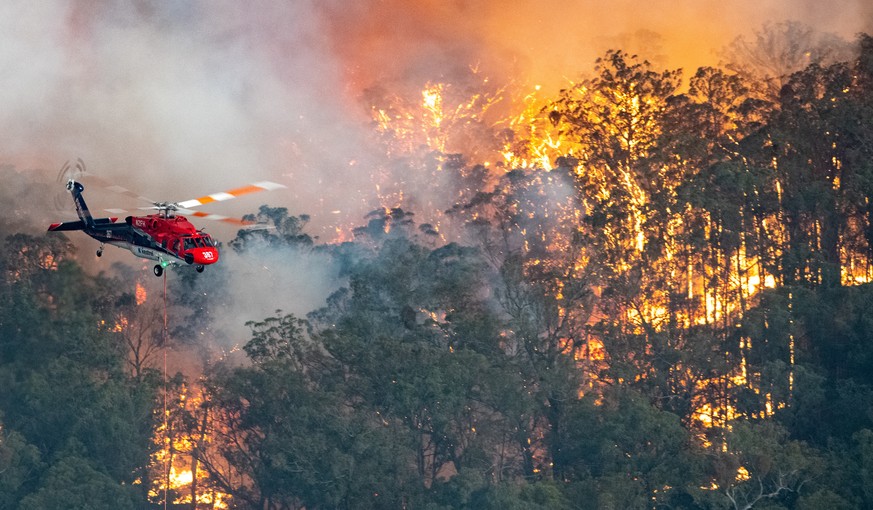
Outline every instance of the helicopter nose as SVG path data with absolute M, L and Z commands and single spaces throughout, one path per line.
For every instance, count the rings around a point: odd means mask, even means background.
M 217 262 L 219 257 L 217 249 L 211 247 L 209 248 L 204 248 L 195 250 L 194 255 L 194 263 L 200 265 L 208 265 Z

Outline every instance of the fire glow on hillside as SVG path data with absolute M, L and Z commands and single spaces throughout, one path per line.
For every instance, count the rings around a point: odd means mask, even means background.
M 561 337 L 557 349 L 576 360 L 580 370 L 590 371 L 587 384 L 579 389 L 579 396 L 598 392 L 599 374 L 610 362 L 610 348 L 597 336 L 597 323 L 605 317 L 621 322 L 629 335 L 655 336 L 671 328 L 740 327 L 745 313 L 759 301 L 762 291 L 779 287 L 779 271 L 764 261 L 778 258 L 789 236 L 777 212 L 759 218 L 739 216 L 738 221 L 769 240 L 766 248 L 746 244 L 753 238 L 743 235 L 732 248 L 719 252 L 687 251 L 681 241 L 699 230 L 705 240 L 725 238 L 732 233 L 707 210 L 687 204 L 682 209 L 667 209 L 669 218 L 653 218 L 653 200 L 676 200 L 687 177 L 698 171 L 695 161 L 652 161 L 650 149 L 664 138 L 668 98 L 677 92 L 678 75 L 666 73 L 654 77 L 646 64 L 616 52 L 600 69 L 618 70 L 619 78 L 612 84 L 602 78 L 583 82 L 550 101 L 536 101 L 537 89 L 515 103 L 521 113 L 494 119 L 495 105 L 513 95 L 506 89 L 493 89 L 488 79 L 481 79 L 480 88 L 459 95 L 454 84 L 426 82 L 417 99 L 388 95 L 370 106 L 374 132 L 389 159 L 432 172 L 435 182 L 473 183 L 453 189 L 448 199 L 473 200 L 478 192 L 509 196 L 512 192 L 509 173 L 522 173 L 542 186 L 541 202 L 517 203 L 514 210 L 525 223 L 513 219 L 511 227 L 522 237 L 526 272 L 537 273 L 547 268 L 562 268 L 564 276 L 545 285 L 553 290 L 561 320 L 573 320 L 585 304 L 564 293 L 565 278 L 586 274 L 594 254 L 591 247 L 574 243 L 574 238 L 594 235 L 585 229 L 585 220 L 620 199 L 628 201 L 630 214 L 617 223 L 605 224 L 597 234 L 607 251 L 621 254 L 610 267 L 613 280 L 633 280 L 641 291 L 631 302 L 611 303 L 605 299 L 588 312 L 584 338 Z M 690 424 L 701 430 L 701 443 L 712 445 L 705 429 L 726 428 L 743 415 L 728 395 L 742 387 L 766 396 L 766 406 L 754 414 L 763 417 L 786 405 L 761 386 L 761 374 L 750 373 L 746 360 L 754 339 L 741 335 L 734 353 L 724 352 L 726 371 L 713 377 L 700 377 L 678 364 L 670 369 L 684 375 L 684 391 L 694 394 Z M 182 494 L 195 490 L 190 466 L 197 449 L 184 441 L 164 447 L 154 459 L 155 466 L 170 465 L 167 483 L 156 477 L 153 498 L 165 487 Z M 388 166 L 372 172 L 377 188 L 384 191 L 381 213 L 387 217 L 400 208 L 418 206 L 417 214 L 432 220 L 439 232 L 449 231 L 445 215 L 437 203 L 409 202 Z M 866 257 L 842 241 L 842 285 L 870 282 L 872 268 L 862 262 Z M 582 200 L 547 203 L 549 188 L 561 180 L 561 171 L 577 180 Z M 743 135 L 737 126 L 743 122 L 734 110 L 725 110 L 715 129 L 717 139 L 737 141 Z M 748 191 L 757 195 L 770 192 L 780 201 L 780 173 L 774 162 L 763 188 Z M 635 361 L 637 380 L 647 378 L 653 369 L 646 360 L 653 348 L 648 344 Z M 221 508 L 222 494 L 212 489 L 197 497 L 200 504 Z M 669 288 L 652 287 L 642 266 L 668 282 Z M 472 180 L 476 164 L 485 169 L 478 184 Z M 200 487 L 211 487 L 204 471 L 198 472 Z M 594 283 L 590 290 L 600 298 L 605 283 Z M 793 339 L 785 363 L 794 364 Z M 533 431 L 531 448 L 536 451 L 537 431 Z M 650 228 L 656 220 L 664 227 L 658 231 Z M 193 496 L 185 496 L 175 503 L 191 502 Z M 748 477 L 741 466 L 738 477 Z
M 706 449 L 729 451 L 725 435 L 740 420 L 769 418 L 792 404 L 801 337 L 794 334 L 792 288 L 863 285 L 873 280 L 873 207 L 850 161 L 860 150 L 827 127 L 805 148 L 792 138 L 791 128 L 837 122 L 827 115 L 850 103 L 862 88 L 849 66 L 833 78 L 821 70 L 833 62 L 853 62 L 839 43 L 828 54 L 822 41 L 790 23 L 769 25 L 767 31 L 728 47 L 723 68 L 711 67 L 689 32 L 700 29 L 728 45 L 734 33 L 683 13 L 654 12 L 649 17 L 669 38 L 626 25 L 643 8 L 628 0 L 605 6 L 526 2 L 516 10 L 495 2 L 389 2 L 302 4 L 270 12 L 227 6 L 168 7 L 141 4 L 104 14 L 98 5 L 72 7 L 60 25 L 60 50 L 39 46 L 61 63 L 74 54 L 75 62 L 57 73 L 58 88 L 29 101 L 13 86 L 7 102 L 17 107 L 5 125 L 17 161 L 61 159 L 29 140 L 94 153 L 94 167 L 129 173 L 122 182 L 159 197 L 153 188 L 197 188 L 247 172 L 297 185 L 293 197 L 284 196 L 291 214 L 312 213 L 319 243 L 336 246 L 405 232 L 424 246 L 474 245 L 501 271 L 503 292 L 513 283 L 541 299 L 542 328 L 532 333 L 505 327 L 491 338 L 497 351 L 518 352 L 528 340 L 535 355 L 565 359 L 581 374 L 569 393 L 601 404 L 605 388 L 651 384 L 670 408 Z M 199 383 L 170 380 L 164 370 L 167 409 L 156 411 L 150 471 L 139 479 L 151 502 L 205 508 L 232 508 L 230 470 L 214 461 L 217 441 L 232 442 Z M 137 381 L 160 369 L 159 354 L 174 355 L 167 333 L 204 335 L 167 324 L 160 292 L 138 280 L 124 309 L 99 324 L 129 349 L 128 371 Z M 551 469 L 548 419 L 523 418 L 513 426 L 523 445 L 514 462 L 545 478 Z M 419 319 L 438 331 L 451 329 L 452 303 L 404 308 L 403 320 L 414 327 Z M 249 281 L 234 281 L 221 290 L 238 303 L 257 297 L 273 303 L 277 297 Z M 11 268 L 13 280 L 35 269 L 59 270 L 65 264 L 52 253 L 20 254 L 34 265 Z M 453 459 L 437 466 L 433 449 L 419 459 L 419 472 L 454 473 Z M 579 39 L 598 23 L 616 26 L 595 42 Z M 762 311 L 765 300 L 784 301 L 788 314 L 773 317 Z M 273 284 L 288 258 L 272 267 L 258 266 Z M 764 8 L 749 1 L 747 14 L 730 13 L 743 22 Z M 473 419 L 465 431 L 471 438 L 487 428 Z M 789 76 L 811 64 L 821 65 L 792 83 Z M 763 349 L 776 368 L 769 374 L 760 367 Z M 427 440 L 426 420 L 416 416 L 415 431 Z M 735 479 L 749 481 L 755 474 L 740 465 Z M 29 69 L 21 83 L 47 82 Z M 570 70 L 564 64 L 579 53 L 587 59 Z M 784 62 L 770 58 L 782 37 Z M 463 350 L 451 343 L 445 349 L 455 355 Z M 122 59 L 110 47 L 127 48 Z M 543 381 L 531 380 L 528 395 Z M 70 108 L 68 94 L 81 98 Z

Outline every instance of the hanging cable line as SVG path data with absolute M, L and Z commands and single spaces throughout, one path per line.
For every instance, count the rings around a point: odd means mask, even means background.
M 167 273 L 163 273 L 163 329 L 162 334 L 163 356 L 163 381 L 164 385 L 163 406 L 164 430 L 165 435 L 164 442 L 167 448 L 167 464 L 165 472 L 164 489 L 164 509 L 168 509 L 168 489 L 170 484 L 171 466 L 172 458 L 170 454 L 171 443 L 171 439 L 169 435 L 168 404 L 167 353 L 167 349 L 169 341 L 167 303 Z

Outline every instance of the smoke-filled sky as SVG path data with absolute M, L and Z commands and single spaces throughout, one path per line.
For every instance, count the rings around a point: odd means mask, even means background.
M 473 66 L 492 77 L 556 88 L 592 69 L 594 59 L 606 49 L 624 44 L 664 66 L 690 69 L 717 62 L 715 51 L 739 35 L 748 35 L 768 21 L 796 20 L 849 38 L 872 27 L 873 4 L 867 0 L 802 1 L 720 0 L 593 1 L 375 0 L 349 2 L 340 0 L 248 2 L 224 1 L 21 1 L 0 3 L 0 162 L 27 171 L 42 170 L 52 179 L 65 160 L 81 156 L 94 173 L 159 200 L 180 200 L 267 178 L 292 186 L 290 190 L 239 205 L 245 213 L 265 201 L 288 207 L 292 214 L 308 213 L 316 216 L 339 210 L 352 215 L 344 219 L 352 222 L 375 205 L 367 202 L 374 187 L 365 168 L 374 155 L 367 138 L 366 107 L 359 100 L 361 92 L 379 82 L 392 87 L 419 87 L 427 80 L 446 79 Z M 112 196 L 105 207 L 121 207 Z

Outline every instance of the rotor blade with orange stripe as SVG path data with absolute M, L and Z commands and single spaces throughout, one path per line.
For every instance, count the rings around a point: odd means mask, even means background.
M 246 226 L 255 224 L 255 222 L 221 215 L 184 209 L 178 209 L 176 212 L 192 217 L 202 218 L 204 219 L 223 222 L 237 225 Z
M 287 187 L 284 185 L 268 181 L 262 181 L 224 192 L 215 193 L 194 199 L 175 203 L 179 208 L 187 209 L 213 202 L 227 200 L 251 193 L 262 191 L 270 191 Z

